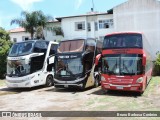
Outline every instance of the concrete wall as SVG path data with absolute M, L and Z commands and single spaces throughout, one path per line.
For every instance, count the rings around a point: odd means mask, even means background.
M 151 45 L 155 55 L 157 51 L 160 51 L 160 2 L 156 0 L 129 0 L 129 1 L 122 4 L 118 6 L 113 9 L 114 17 L 113 15 L 114 21 L 115 32 L 116 31 L 136 31 L 143 32 Z M 148 49 L 150 49 L 149 47 Z
M 113 19 L 113 15 L 107 14 L 103 15 L 100 15 L 86 16 L 77 17 L 63 18 L 61 24 L 62 28 L 64 32 L 64 38 L 67 39 L 71 39 L 81 37 L 87 37 L 98 38 L 99 40 L 99 37 L 104 36 L 108 33 L 110 33 L 114 31 L 114 28 L 103 29 L 99 29 L 99 24 L 98 25 L 98 29 L 99 30 L 95 31 L 95 22 L 99 22 L 99 20 L 109 19 Z M 85 30 L 75 30 L 75 22 L 82 22 L 84 21 L 85 23 Z M 91 25 L 91 31 L 88 31 L 87 26 L 88 21 Z
M 15 37 L 17 40 L 17 42 L 19 42 L 23 41 L 23 37 L 28 37 L 30 40 L 30 34 L 25 32 L 19 32 L 15 33 L 10 33 L 10 37 L 12 42 Z

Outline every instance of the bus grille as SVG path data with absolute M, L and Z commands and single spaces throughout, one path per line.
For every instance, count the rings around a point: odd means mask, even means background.
M 133 80 L 134 79 L 122 79 L 118 78 L 112 79 L 114 78 L 110 78 L 108 79 L 110 83 L 117 84 L 132 84 Z
M 21 83 L 27 81 L 25 80 L 7 80 L 7 82 L 14 83 Z

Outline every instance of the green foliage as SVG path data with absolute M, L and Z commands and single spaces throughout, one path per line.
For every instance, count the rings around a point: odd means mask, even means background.
M 12 44 L 10 40 L 9 33 L 4 30 L 3 28 L 0 28 L 0 78 L 3 78 L 5 73 L 6 73 L 6 60 L 8 52 Z
M 154 75 L 158 76 L 156 75 L 160 76 L 160 54 L 158 54 L 157 57 L 156 62 L 155 60 L 154 72 L 153 71 Z
M 160 54 L 158 54 L 157 57 L 155 64 L 158 66 L 160 66 Z
M 47 30 L 50 31 L 55 32 L 56 35 L 62 35 L 64 38 L 64 34 L 62 29 L 61 28 L 61 27 L 56 26 L 54 27 L 47 27 Z
M 5 31 L 1 26 L 0 28 L 0 38 L 6 40 L 10 40 L 10 38 L 9 33 Z
M 52 17 L 44 15 L 45 14 L 41 11 L 34 11 L 32 12 L 22 11 L 21 16 L 21 18 L 14 19 L 11 21 L 11 25 L 13 24 L 17 24 L 22 27 L 26 29 L 25 30 L 31 34 L 31 38 L 33 39 L 34 34 L 37 30 L 38 27 L 40 27 L 44 28 L 46 25 L 48 21 L 52 19 Z M 41 32 L 43 35 L 43 28 Z

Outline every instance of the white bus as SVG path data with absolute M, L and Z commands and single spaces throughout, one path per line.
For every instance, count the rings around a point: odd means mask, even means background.
M 55 56 L 54 56 L 57 50 L 58 44 L 58 43 L 52 41 L 38 40 L 28 40 L 28 41 L 16 43 L 12 46 L 8 55 L 7 60 L 7 68 L 6 83 L 7 87 L 14 88 L 21 88 L 32 87 L 41 85 L 52 86 L 53 82 L 54 69 L 53 68 Z

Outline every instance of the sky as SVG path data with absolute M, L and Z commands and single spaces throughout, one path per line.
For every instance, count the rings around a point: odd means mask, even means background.
M 21 12 L 23 11 L 27 11 L 31 12 L 32 11 L 39 10 L 43 11 L 45 15 L 49 15 L 55 18 L 57 17 L 61 17 L 68 16 L 85 14 L 91 11 L 92 4 L 92 0 L 0 0 L 0 27 L 2 27 L 7 30 L 9 30 L 18 27 L 17 25 L 10 25 L 11 20 L 16 18 L 20 18 L 21 16 Z M 93 0 L 94 4 L 94 10 L 100 12 L 105 12 L 110 9 L 122 3 L 128 1 L 126 0 Z

